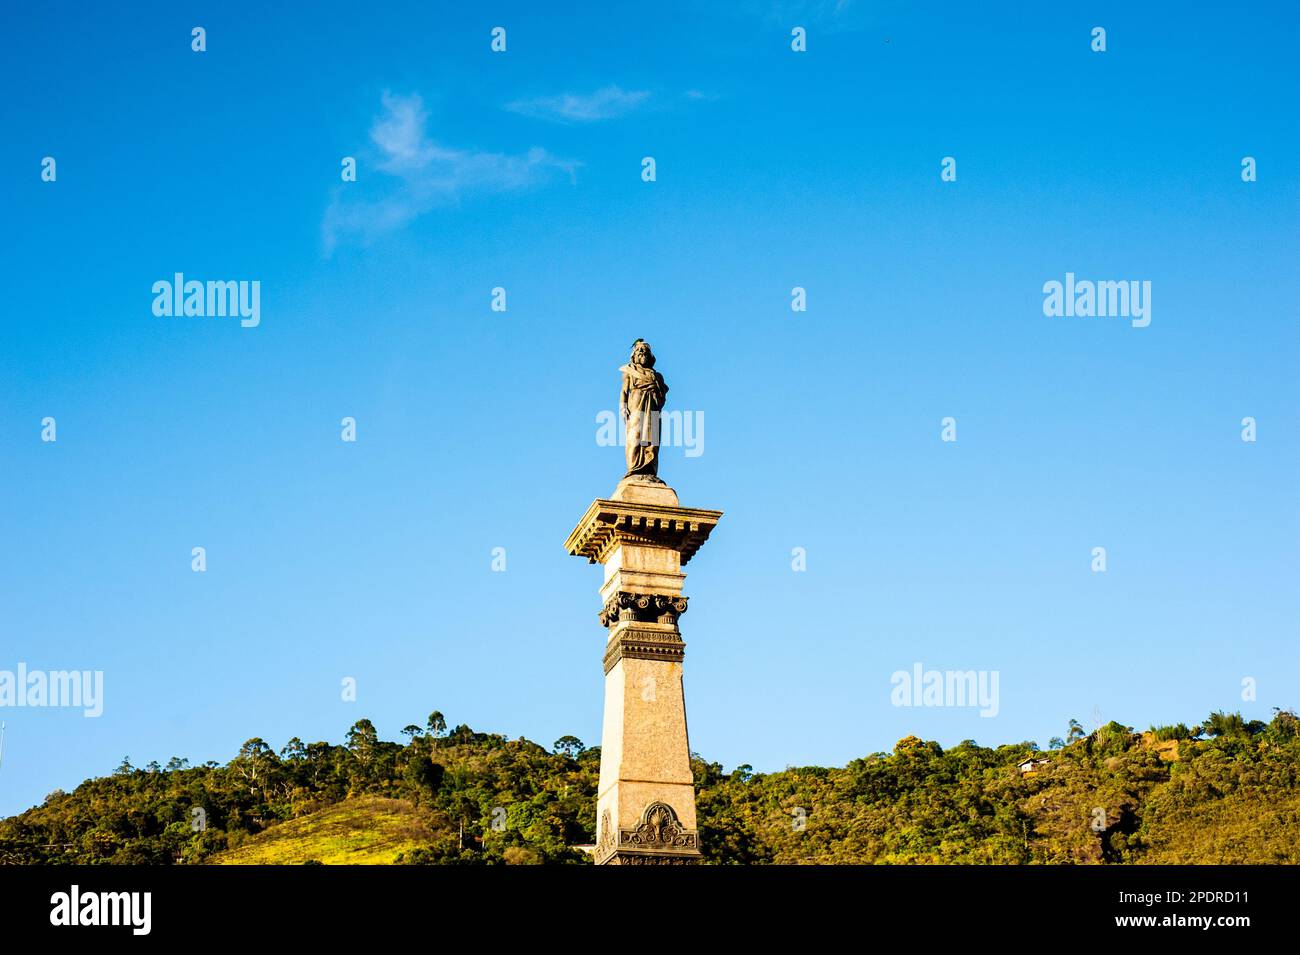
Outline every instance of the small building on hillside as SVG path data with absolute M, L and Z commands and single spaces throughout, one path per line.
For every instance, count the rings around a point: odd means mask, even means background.
M 1045 756 L 1034 756 L 1027 759 L 1018 764 L 1018 769 L 1022 775 L 1035 773 L 1050 762 L 1049 758 Z

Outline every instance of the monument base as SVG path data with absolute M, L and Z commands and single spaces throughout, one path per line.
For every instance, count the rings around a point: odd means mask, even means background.
M 683 827 L 673 807 L 660 799 L 649 803 L 631 826 L 619 827 L 615 837 L 613 825 L 606 825 L 610 818 L 608 809 L 601 816 L 602 841 L 597 844 L 594 861 L 599 865 L 677 865 L 698 864 L 702 861 L 697 830 Z M 694 810 L 694 794 L 692 786 L 687 793 L 692 814 Z
M 611 500 L 655 504 L 676 507 L 679 502 L 675 490 L 661 480 L 651 481 L 641 476 L 625 477 L 619 482 L 611 496 Z

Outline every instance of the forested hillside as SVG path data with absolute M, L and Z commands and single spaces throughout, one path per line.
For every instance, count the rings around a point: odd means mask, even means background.
M 694 758 L 702 849 L 714 863 L 1300 863 L 1300 723 L 1292 711 L 1279 711 L 1269 724 L 1215 712 L 1199 726 L 1170 725 L 1139 734 L 1115 722 L 1086 735 L 1076 722 L 1044 752 L 1031 742 L 987 748 L 968 741 L 949 749 L 912 737 L 841 768 L 801 767 L 762 775 Z M 358 720 L 342 745 L 292 739 L 277 753 L 261 739 L 248 740 L 230 763 L 191 767 L 181 758 L 136 769 L 126 759 L 114 774 L 86 781 L 72 793 L 54 792 L 38 807 L 0 822 L 0 863 L 145 863 L 386 861 L 463 864 L 587 863 L 594 832 L 599 752 L 565 736 L 551 748 L 459 726 L 447 733 L 442 715 L 434 712 L 424 726 L 408 725 L 405 744 L 381 740 L 369 720 Z

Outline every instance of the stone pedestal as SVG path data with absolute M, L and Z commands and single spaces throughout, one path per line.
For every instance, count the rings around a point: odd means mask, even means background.
M 703 544 L 721 516 L 720 511 L 680 507 L 675 491 L 665 484 L 626 478 L 609 499 L 596 499 L 565 542 L 568 552 L 604 566 L 599 619 L 609 632 L 604 654 L 605 700 L 598 799 L 596 863 L 601 864 L 684 864 L 698 861 L 700 856 L 682 677 L 684 648 L 677 621 L 687 608 L 687 598 L 682 595 L 683 567 Z

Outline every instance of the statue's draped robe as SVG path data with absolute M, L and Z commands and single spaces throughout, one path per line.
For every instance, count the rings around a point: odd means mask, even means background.
M 662 375 L 650 368 L 633 363 L 620 367 L 627 382 L 626 456 L 629 476 L 636 474 L 657 475 L 659 443 L 660 445 L 659 414 L 664 404 L 668 388 Z

